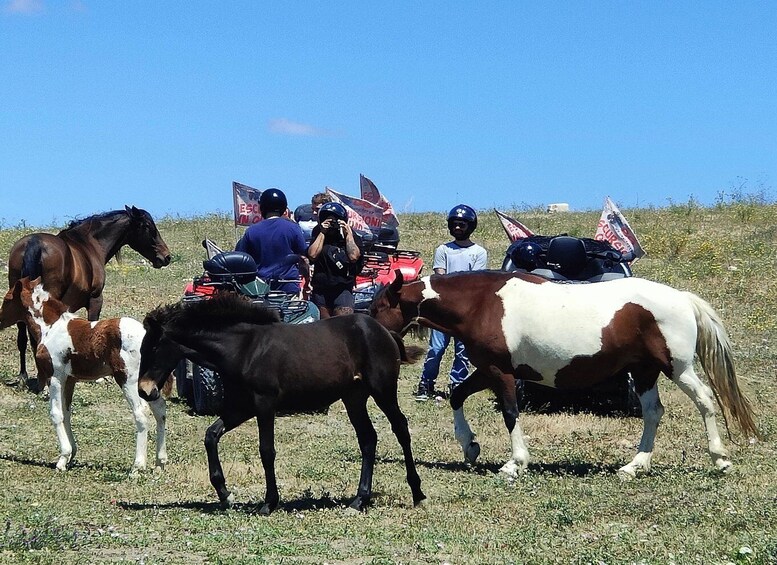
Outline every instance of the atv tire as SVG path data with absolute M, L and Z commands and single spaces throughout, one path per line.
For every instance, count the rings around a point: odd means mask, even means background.
M 194 411 L 200 415 L 218 415 L 223 403 L 223 384 L 220 375 L 213 370 L 194 364 L 192 366 Z
M 174 374 L 176 381 L 176 388 L 178 397 L 184 400 L 188 406 L 193 408 L 194 402 L 193 392 L 192 369 L 191 363 L 185 359 L 182 359 L 174 370 Z

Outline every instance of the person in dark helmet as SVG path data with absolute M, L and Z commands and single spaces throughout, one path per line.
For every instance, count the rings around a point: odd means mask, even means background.
M 348 222 L 347 211 L 342 204 L 335 202 L 324 202 L 318 210 L 318 224 L 313 229 L 307 253 L 313 268 L 311 301 L 319 307 L 321 318 L 353 313 L 355 305 L 353 291 L 356 276 L 361 272 L 363 264 L 361 239 L 353 231 Z
M 470 237 L 477 227 L 477 215 L 474 209 L 467 205 L 461 204 L 451 209 L 447 218 L 449 232 L 454 240 L 436 247 L 433 264 L 434 273 L 439 275 L 456 272 L 480 270 L 487 268 L 487 252 L 483 247 L 471 241 Z M 435 382 L 438 376 L 442 358 L 451 340 L 450 336 L 437 330 L 431 330 L 429 347 L 416 394 L 416 400 L 424 401 L 432 397 L 443 397 L 447 394 L 435 391 Z M 469 375 L 469 363 L 464 346 L 458 339 L 454 339 L 454 359 L 449 378 L 451 391 Z
M 263 191 L 260 196 L 259 205 L 263 220 L 249 227 L 238 242 L 235 249 L 247 253 L 253 257 L 257 265 L 257 275 L 270 285 L 271 290 L 277 290 L 291 294 L 300 294 L 300 264 L 306 248 L 302 230 L 298 224 L 285 217 L 288 205 L 286 195 L 278 188 L 271 188 Z

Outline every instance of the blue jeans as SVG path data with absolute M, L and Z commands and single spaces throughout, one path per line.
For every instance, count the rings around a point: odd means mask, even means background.
M 423 368 L 421 379 L 421 384 L 427 387 L 428 390 L 434 390 L 434 385 L 439 372 L 441 361 L 444 353 L 450 342 L 451 338 L 449 335 L 437 330 L 431 330 L 429 349 L 427 353 Z M 454 359 L 450 374 L 450 382 L 451 388 L 455 388 L 459 384 L 469 375 L 469 361 L 463 343 L 454 337 Z

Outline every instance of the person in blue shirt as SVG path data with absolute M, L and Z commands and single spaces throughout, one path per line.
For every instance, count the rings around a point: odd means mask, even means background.
M 433 269 L 435 274 L 441 274 L 487 269 L 487 251 L 481 246 L 471 241 L 470 237 L 477 226 L 477 215 L 474 209 L 467 205 L 461 204 L 450 210 L 447 220 L 449 231 L 454 240 L 437 247 L 434 254 Z M 432 397 L 444 397 L 448 393 L 435 391 L 435 385 L 443 355 L 451 340 L 450 336 L 432 328 L 430 335 L 430 343 L 416 394 L 416 400 L 424 401 Z M 450 374 L 450 391 L 469 375 L 469 362 L 463 343 L 454 338 L 454 359 Z
M 302 230 L 298 224 L 284 216 L 288 205 L 286 195 L 276 187 L 262 191 L 260 196 L 259 205 L 263 220 L 249 227 L 237 243 L 235 250 L 245 252 L 252 256 L 257 264 L 257 276 L 270 285 L 271 290 L 277 290 L 290 294 L 300 294 L 300 263 L 307 249 Z

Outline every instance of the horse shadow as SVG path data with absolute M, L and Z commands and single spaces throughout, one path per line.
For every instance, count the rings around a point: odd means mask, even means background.
M 107 462 L 80 461 L 76 459 L 68 463 L 68 471 L 79 469 L 101 473 L 109 481 L 115 481 L 126 475 L 128 471 L 124 468 L 118 468 Z M 0 454 L 0 460 L 12 462 L 32 467 L 47 468 L 56 471 L 56 462 L 34 459 L 18 455 L 8 454 Z
M 527 472 L 534 475 L 545 475 L 585 477 L 603 474 L 616 475 L 620 466 L 611 464 L 576 462 L 539 463 L 530 463 Z M 482 476 L 490 476 L 498 474 L 503 464 L 495 462 L 478 462 L 470 464 L 463 461 L 449 462 L 416 460 L 417 465 L 425 468 L 453 472 L 467 472 Z M 381 462 L 393 464 L 403 464 L 402 460 L 394 458 L 381 458 Z
M 0 460 L 3 460 L 28 466 L 55 469 L 56 467 L 55 462 L 44 461 L 16 455 L 3 453 L 5 454 L 0 454 Z
M 117 502 L 117 507 L 130 511 L 143 511 L 152 509 L 173 510 L 177 509 L 192 510 L 207 514 L 219 514 L 227 511 L 250 515 L 259 515 L 264 502 L 233 503 L 229 508 L 224 507 L 220 502 L 186 501 L 163 503 L 140 503 L 126 502 Z M 320 497 L 310 496 L 304 496 L 298 499 L 286 501 L 281 501 L 278 507 L 274 512 L 285 512 L 291 514 L 302 512 L 334 509 L 339 508 L 347 508 L 353 498 L 341 497 L 331 497 L 326 494 Z M 379 492 L 373 490 L 373 496 L 380 496 Z

